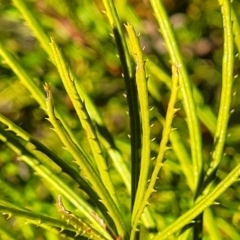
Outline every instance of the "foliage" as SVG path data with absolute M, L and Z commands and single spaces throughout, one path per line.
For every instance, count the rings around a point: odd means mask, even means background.
M 240 101 L 238 96 L 239 84 L 238 70 L 240 45 L 239 5 L 237 1 L 166 1 L 157 0 L 143 1 L 115 1 L 111 0 L 95 1 L 14 0 L 10 2 L 5 0 L 1 3 L 0 55 L 2 62 L 0 66 L 0 168 L 0 211 L 4 214 L 0 219 L 0 239 L 106 239 L 122 240 L 153 239 L 240 239 L 239 218 L 239 186 L 238 181 L 240 170 L 238 145 L 240 141 L 239 107 Z

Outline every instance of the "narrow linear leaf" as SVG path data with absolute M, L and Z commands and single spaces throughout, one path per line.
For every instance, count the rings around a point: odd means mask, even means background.
M 196 104 L 197 114 L 200 120 L 204 125 L 211 133 L 213 135 L 214 135 L 216 128 L 216 122 L 217 122 L 215 114 L 211 108 L 206 104 L 204 104 L 204 99 L 201 93 L 194 84 L 192 87 L 194 99 Z M 165 83 L 168 88 L 171 89 L 171 77 L 164 71 L 152 61 L 148 58 L 148 63 L 146 66 L 147 70 L 150 74 L 155 76 L 158 81 Z M 180 99 L 182 99 L 182 96 L 179 96 Z
M 212 160 L 211 165 L 206 174 L 206 178 L 211 177 L 212 179 L 211 175 L 215 173 L 221 160 L 223 152 L 223 148 L 225 143 L 228 122 L 230 115 L 230 108 L 232 96 L 233 72 L 234 55 L 233 48 L 233 24 L 231 20 L 231 10 L 229 1 L 225 0 L 219 2 L 220 7 L 221 5 L 222 11 L 223 20 L 224 38 L 223 54 L 222 71 L 222 88 L 220 104 L 218 115 L 216 131 L 214 137 L 214 148 L 212 156 Z
M 158 174 L 163 165 L 163 160 L 165 152 L 167 149 L 167 144 L 169 140 L 169 136 L 172 130 L 171 126 L 173 118 L 177 110 L 177 109 L 174 108 L 177 98 L 179 87 L 179 68 L 181 68 L 181 66 L 175 64 L 173 65 L 172 66 L 172 90 L 167 112 L 166 116 L 166 120 L 162 135 L 162 139 L 159 148 L 159 152 L 157 157 L 155 166 L 148 186 L 143 199 L 134 218 L 132 222 L 131 240 L 134 240 L 134 238 L 137 226 L 141 216 L 146 206 L 151 195 L 155 190 L 154 191 L 154 186 L 158 178 Z
M 193 97 L 191 86 L 189 79 L 183 60 L 183 58 L 180 53 L 170 22 L 163 5 L 163 2 L 158 0 L 150 0 L 154 13 L 160 27 L 161 34 L 162 34 L 165 41 L 165 44 L 169 53 L 172 63 L 181 65 L 181 68 L 179 69 L 180 77 L 180 81 L 181 91 L 183 98 L 183 103 L 187 118 L 187 122 L 189 130 L 190 138 L 191 151 L 191 155 L 193 163 L 193 170 L 195 182 L 195 192 L 197 189 L 202 171 L 202 153 L 201 138 L 198 120 L 196 113 L 196 109 Z
M 142 140 L 140 168 L 140 174 L 134 206 L 132 216 L 132 221 L 135 217 L 135 215 L 138 210 L 144 196 L 147 182 L 148 178 L 148 173 L 150 162 L 150 133 L 149 112 L 148 95 L 147 82 L 145 70 L 145 62 L 143 58 L 143 55 L 138 38 L 133 27 L 129 24 L 125 25 L 128 35 L 132 53 L 135 58 L 136 64 L 136 81 L 138 93 L 138 99 L 140 108 L 140 112 L 142 129 Z
M 107 189 L 106 189 L 94 167 L 90 163 L 90 162 L 77 146 L 73 143 L 70 137 L 64 128 L 56 117 L 55 118 L 53 103 L 52 94 L 50 90 L 50 86 L 45 83 L 44 88 L 47 94 L 47 98 L 46 101 L 49 119 L 58 135 L 68 151 L 71 153 L 75 161 L 79 166 L 83 172 L 88 181 L 91 183 L 93 188 L 96 192 L 108 210 L 110 215 L 115 223 L 118 231 L 121 236 L 124 236 L 126 230 L 125 228 L 125 224 L 123 220 L 120 212 L 109 193 Z
M 72 102 L 82 126 L 85 131 L 94 159 L 99 171 L 101 179 L 106 188 L 109 192 L 117 206 L 119 207 L 118 201 L 112 181 L 110 177 L 106 161 L 103 156 L 102 149 L 99 140 L 92 122 L 86 108 L 84 103 L 76 90 L 74 81 L 71 79 L 64 60 L 60 51 L 55 43 L 53 38 L 51 38 L 51 42 L 50 44 L 54 61 L 64 85 L 67 92 Z
M 140 125 L 140 118 L 138 109 L 136 106 L 138 99 L 133 64 L 128 50 L 127 45 L 118 15 L 114 5 L 114 0 L 103 0 L 103 2 L 109 22 L 113 32 L 115 39 L 116 45 L 118 49 L 119 56 L 123 70 L 123 77 L 125 82 L 129 112 L 130 126 L 131 131 L 130 133 L 131 139 L 130 137 L 131 147 L 131 186 L 132 184 L 131 191 L 131 208 L 133 211 L 133 205 L 135 200 L 140 171 L 140 167 L 139 163 L 140 159 L 140 148 L 141 144 Z

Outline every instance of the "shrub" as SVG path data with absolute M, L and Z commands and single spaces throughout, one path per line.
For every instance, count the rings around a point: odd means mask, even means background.
M 132 1 L 37 1 L 13 0 L 13 6 L 6 1 L 0 6 L 2 26 L 0 52 L 1 59 L 0 134 L 1 193 L 0 210 L 4 215 L 0 219 L 0 239 L 126 239 L 239 239 L 238 184 L 234 184 L 238 179 L 240 171 L 238 147 L 240 126 L 238 120 L 238 54 L 240 47 L 238 12 L 239 2 L 217 1 L 165 2 L 152 0 L 148 2 Z

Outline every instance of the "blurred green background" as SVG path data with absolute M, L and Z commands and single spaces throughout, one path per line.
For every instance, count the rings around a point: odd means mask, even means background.
M 78 82 L 84 88 L 99 110 L 109 131 L 114 137 L 124 159 L 130 168 L 129 147 L 129 120 L 127 113 L 128 109 L 125 97 L 125 86 L 121 75 L 122 71 L 117 51 L 106 16 L 103 11 L 102 1 L 76 0 L 67 1 L 45 0 L 34 1 L 26 0 L 28 6 L 49 37 L 54 37 L 61 48 L 64 55 Z M 165 0 L 164 2 L 176 35 L 191 81 L 203 95 L 203 102 L 199 103 L 208 105 L 217 116 L 221 92 L 221 80 L 223 45 L 223 35 L 221 10 L 216 0 L 195 0 L 189 1 Z M 9 0 L 0 0 L 0 41 L 18 60 L 31 77 L 39 86 L 42 91 L 44 82 L 51 83 L 56 104 L 61 110 L 82 146 L 87 146 L 85 136 L 78 121 L 73 107 L 64 89 L 57 71 L 40 45 L 36 40 L 22 18 L 20 13 Z M 69 154 L 60 147 L 60 141 L 54 132 L 50 130 L 50 124 L 45 118 L 45 114 L 9 67 L 2 61 L 0 68 L 0 112 L 16 123 L 64 159 L 70 159 Z M 0 142 L 0 180 L 1 198 L 46 215 L 57 215 L 56 210 L 53 206 L 54 200 L 49 189 L 39 179 L 28 166 L 18 160 L 16 155 L 5 145 Z M 160 229 L 170 223 L 190 207 L 192 203 L 192 196 L 178 162 L 173 152 L 169 151 L 167 155 L 168 160 L 161 173 L 157 188 L 158 192 L 151 200 L 156 211 L 159 215 L 156 219 Z M 171 76 L 169 57 L 167 52 L 152 10 L 148 1 L 128 0 L 115 0 L 115 4 L 122 23 L 130 22 L 140 34 L 141 45 L 145 47 L 146 58 L 150 59 L 168 75 Z M 234 109 L 229 122 L 229 135 L 225 148 L 225 153 L 219 169 L 217 183 L 236 165 L 240 158 L 239 150 L 240 142 L 240 99 L 238 94 L 240 89 L 238 73 L 239 69 L 239 56 L 235 60 L 235 75 L 233 90 L 232 109 Z M 212 208 L 213 214 L 216 218 L 217 224 L 222 231 L 222 239 L 232 239 L 240 231 L 239 184 L 233 184 L 218 200 L 221 204 Z M 155 107 L 151 114 L 151 123 L 155 123 L 151 133 L 156 139 L 153 143 L 152 156 L 156 156 L 161 138 L 162 126 L 159 122 L 159 114 L 165 115 L 170 93 L 160 76 L 152 75 L 147 62 L 147 70 L 150 75 L 151 83 L 155 90 L 149 96 L 151 106 Z M 211 155 L 213 141 L 212 134 L 207 127 L 201 124 L 204 160 L 204 170 L 208 168 Z M 29 225 L 24 225 L 24 229 L 16 239 L 49 239 L 45 237 L 50 233 L 52 239 L 59 239 L 57 236 L 39 228 L 32 232 Z M 182 108 L 172 124 L 177 127 L 185 144 L 189 147 L 189 139 L 184 111 Z M 117 175 L 113 178 L 120 189 L 119 195 L 127 213 L 129 205 L 125 190 Z M 8 227 L 20 232 L 24 221 L 19 218 L 16 222 L 13 218 L 8 221 Z M 233 4 L 238 16 L 240 15 L 240 2 L 234 0 Z M 5 216 L 0 216 L 0 225 L 5 224 Z M 203 239 L 209 239 L 209 229 L 206 229 L 206 235 Z M 236 54 L 240 51 L 236 46 Z

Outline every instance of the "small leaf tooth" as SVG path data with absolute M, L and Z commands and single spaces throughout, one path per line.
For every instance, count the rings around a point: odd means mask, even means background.
M 78 225 L 75 223 L 74 223 L 71 224 L 76 230 Z
M 12 216 L 12 214 L 8 213 L 3 214 L 6 215 L 6 219 L 9 220 Z
M 180 64 L 176 63 L 175 65 L 178 70 L 180 67 L 182 67 L 182 64 Z
M 174 108 L 174 111 L 175 113 L 179 111 L 181 109 L 179 108 Z
M 148 202 L 147 201 L 146 206 L 149 206 L 151 204 Z
M 36 225 L 37 227 L 41 227 L 40 226 L 42 223 L 40 219 Z
M 100 217 L 97 213 L 93 212 L 91 212 L 91 214 L 100 224 L 104 229 L 106 229 L 106 225 L 103 219 L 101 218 Z

